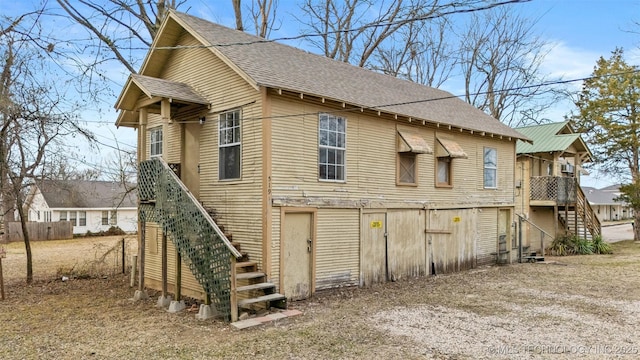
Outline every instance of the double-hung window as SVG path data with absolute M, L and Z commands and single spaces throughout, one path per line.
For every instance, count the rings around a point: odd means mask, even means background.
M 220 114 L 219 123 L 219 180 L 225 180 L 240 179 L 241 169 L 241 114 L 240 109 Z
M 162 146 L 163 138 L 162 127 L 157 127 L 149 130 L 150 134 L 150 156 L 153 157 L 162 156 L 162 150 L 163 152 Z
M 86 211 L 79 211 L 79 226 L 86 226 Z
M 497 188 L 497 149 L 488 147 L 485 147 L 483 153 L 484 151 L 484 168 L 484 188 Z
M 67 221 L 67 211 L 62 211 L 60 212 L 59 221 Z
M 318 174 L 320 180 L 339 181 L 343 181 L 346 179 L 345 172 L 346 137 L 346 118 L 328 114 L 319 114 L 319 148 L 318 165 L 319 169 Z
M 102 213 L 101 220 L 101 224 L 104 225 L 109 225 L 109 211 L 107 210 L 103 210 Z

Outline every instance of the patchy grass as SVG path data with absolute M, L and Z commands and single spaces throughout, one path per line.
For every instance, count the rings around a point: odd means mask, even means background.
M 549 263 L 518 264 L 480 268 L 468 272 L 387 283 L 365 288 L 345 288 L 319 292 L 310 300 L 291 303 L 290 307 L 302 310 L 305 315 L 275 322 L 271 325 L 238 331 L 219 321 L 197 321 L 192 313 L 171 314 L 155 307 L 155 298 L 140 302 L 128 300 L 133 294 L 127 275 L 118 274 L 61 282 L 58 276 L 58 269 L 101 257 L 94 251 L 108 249 L 110 243 L 97 247 L 82 239 L 58 243 L 39 243 L 33 254 L 37 256 L 37 281 L 28 287 L 22 282 L 22 264 L 13 258 L 20 256 L 19 248 L 11 243 L 5 262 L 5 275 L 12 273 L 7 289 L 7 300 L 0 302 L 0 353 L 4 359 L 72 359 L 85 358 L 108 359 L 137 358 L 207 359 L 217 358 L 354 359 L 384 358 L 421 359 L 427 358 L 452 359 L 549 357 L 556 354 L 533 352 L 525 346 L 575 345 L 628 346 L 625 350 L 633 351 L 640 326 L 640 245 L 631 242 L 613 243 L 614 254 L 548 258 Z M 510 356 L 497 354 L 494 349 L 501 344 L 515 346 Z M 593 350 L 582 357 L 601 358 L 603 354 Z M 71 249 L 77 246 L 85 256 L 76 257 Z M 560 358 L 572 358 L 579 355 L 570 353 L 560 354 Z

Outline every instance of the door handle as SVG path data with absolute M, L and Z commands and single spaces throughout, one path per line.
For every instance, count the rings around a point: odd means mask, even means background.
M 312 239 L 310 238 L 308 239 L 307 240 L 308 245 L 307 249 L 310 254 L 312 251 Z

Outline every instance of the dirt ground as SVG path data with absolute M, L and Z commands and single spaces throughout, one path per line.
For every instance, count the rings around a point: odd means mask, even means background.
M 22 281 L 20 245 L 7 245 L 8 255 L 3 261 L 6 286 L 6 300 L 0 302 L 0 358 L 7 359 L 301 359 L 510 359 L 638 358 L 640 349 L 640 245 L 627 240 L 614 243 L 614 254 L 550 258 L 544 263 L 484 267 L 460 273 L 386 283 L 368 288 L 346 288 L 317 292 L 311 300 L 291 303 L 289 307 L 301 310 L 304 315 L 245 330 L 234 330 L 227 324 L 214 320 L 200 321 L 190 312 L 171 314 L 155 307 L 155 299 L 133 303 L 128 275 L 115 274 L 89 279 L 72 279 L 62 282 L 58 271 L 66 258 L 72 264 L 81 264 L 84 257 L 94 258 L 97 245 L 76 240 L 67 242 L 34 244 L 34 256 L 40 257 L 37 274 L 38 281 L 28 286 Z M 48 266 L 40 264 L 48 257 L 59 258 Z

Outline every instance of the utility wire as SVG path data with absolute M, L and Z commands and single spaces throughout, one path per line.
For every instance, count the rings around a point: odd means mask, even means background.
M 196 49 L 218 47 L 243 46 L 266 43 L 271 43 L 281 41 L 288 41 L 316 37 L 326 37 L 331 35 L 344 34 L 355 32 L 359 32 L 371 28 L 375 28 L 406 24 L 418 21 L 430 20 L 456 14 L 472 13 L 482 11 L 489 10 L 493 8 L 505 5 L 523 3 L 533 1 L 531 0 L 506 0 L 479 7 L 466 9 L 458 9 L 429 15 L 417 16 L 399 20 L 386 22 L 381 21 L 375 22 L 354 28 L 342 29 L 335 30 L 319 33 L 302 34 L 294 36 L 283 37 L 271 39 L 262 39 L 243 42 L 225 43 L 219 43 L 208 45 L 183 45 L 169 46 L 147 47 L 132 47 L 127 50 L 163 50 L 186 49 Z

